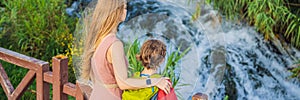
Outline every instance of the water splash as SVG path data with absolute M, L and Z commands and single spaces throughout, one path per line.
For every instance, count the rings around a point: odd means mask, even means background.
M 209 94 L 209 98 L 215 100 L 219 100 L 223 98 L 227 95 L 230 100 L 238 99 L 265 100 L 265 99 L 288 100 L 300 99 L 300 92 L 296 91 L 300 89 L 300 84 L 298 80 L 286 78 L 292 73 L 287 71 L 287 67 L 293 64 L 293 60 L 290 56 L 283 53 L 272 43 L 264 40 L 262 36 L 256 32 L 254 28 L 243 24 L 237 25 L 233 23 L 224 21 L 222 17 L 218 17 L 217 12 L 207 5 L 202 7 L 202 14 L 196 22 L 191 21 L 192 14 L 196 5 L 192 3 L 188 4 L 186 1 L 178 0 L 164 0 L 160 1 L 152 0 L 131 0 L 128 4 L 128 16 L 126 20 L 119 28 L 119 36 L 124 42 L 128 42 L 149 32 L 153 32 L 168 37 L 175 45 L 184 44 L 187 48 L 191 43 L 193 48 L 184 58 L 183 57 L 180 83 L 189 83 L 190 85 L 179 86 L 177 89 L 184 99 L 188 99 L 192 95 L 197 92 L 201 92 Z M 225 49 L 221 52 L 226 52 L 224 63 L 227 65 L 214 65 L 216 59 L 212 56 L 219 46 Z M 299 51 L 292 49 L 293 55 L 294 57 L 300 59 Z
M 300 59 L 300 52 L 294 48 L 287 50 L 290 55 L 289 55 L 281 48 L 271 42 L 264 40 L 262 35 L 256 32 L 254 28 L 242 23 L 238 25 L 223 20 L 224 18 L 218 16 L 218 12 L 207 5 L 201 5 L 201 15 L 196 21 L 192 21 L 192 15 L 195 11 L 196 5 L 196 0 L 191 0 L 190 4 L 184 0 L 131 0 L 128 4 L 128 12 L 126 21 L 119 26 L 119 30 L 118 37 L 127 43 L 137 38 L 145 36 L 145 34 L 152 33 L 157 34 L 160 40 L 162 35 L 168 39 L 163 40 L 173 46 L 183 45 L 182 49 L 184 49 L 191 46 L 192 48 L 182 60 L 181 65 L 181 75 L 180 84 L 190 84 L 188 85 L 183 85 L 175 88 L 184 100 L 189 99 L 190 96 L 198 92 L 209 94 L 209 98 L 213 100 L 221 100 L 227 95 L 230 100 L 242 99 L 259 100 L 300 100 L 300 82 L 295 79 L 288 79 L 291 73 L 287 71 L 287 67 L 292 65 L 294 59 Z M 217 64 L 214 55 L 221 48 L 222 53 L 216 55 L 223 55 L 224 51 L 226 60 L 221 60 L 221 64 Z M 74 13 L 75 10 L 71 9 L 70 14 Z

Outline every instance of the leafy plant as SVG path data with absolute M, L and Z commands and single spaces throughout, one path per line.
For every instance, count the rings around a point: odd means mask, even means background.
M 179 80 L 179 77 L 176 77 L 175 72 L 175 68 L 177 65 L 177 64 L 182 57 L 190 50 L 190 47 L 186 49 L 181 53 L 180 52 L 181 46 L 177 49 L 178 50 L 173 52 L 168 56 L 167 63 L 164 70 L 163 71 L 162 75 L 166 77 L 169 77 L 173 83 L 173 87 L 175 87 L 177 84 Z
M 139 44 L 141 43 L 136 39 L 129 47 L 127 51 L 127 55 L 129 64 L 129 69 L 128 71 L 129 75 L 132 75 L 136 72 L 141 72 L 143 69 L 144 68 L 141 62 L 137 60 L 136 55 L 136 54 L 140 53 Z
M 51 65 L 51 58 L 59 54 L 64 54 L 69 57 L 71 57 L 72 49 L 71 51 L 72 46 L 73 36 L 72 32 L 74 31 L 77 20 L 77 18 L 67 16 L 65 13 L 66 6 L 62 0 L 0 0 L 0 47 L 8 48 L 8 49 L 39 59 L 50 62 Z M 14 69 L 8 68 L 12 66 L 4 66 L 7 73 L 15 74 L 10 78 L 13 83 L 20 83 L 16 80 L 20 80 L 24 77 L 17 73 L 24 73 L 28 70 L 17 67 Z M 34 92 L 35 90 L 35 82 L 28 90 L 21 99 L 31 99 L 35 98 Z M 72 61 L 69 61 L 69 81 L 75 83 L 75 76 L 73 72 Z M 1 99 L 5 94 L 0 93 Z M 20 72 L 15 72 L 18 70 Z

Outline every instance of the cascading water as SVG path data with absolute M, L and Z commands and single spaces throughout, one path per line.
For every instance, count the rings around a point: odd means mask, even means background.
M 179 82 L 181 85 L 176 86 L 175 89 L 180 98 L 185 100 L 190 98 L 195 93 L 200 92 L 208 94 L 210 100 L 220 100 L 227 96 L 231 100 L 249 100 L 300 100 L 300 82 L 295 79 L 288 79 L 291 73 L 287 71 L 287 67 L 292 65 L 295 58 L 300 60 L 300 52 L 294 48 L 290 50 L 292 57 L 288 55 L 272 43 L 264 40 L 262 35 L 257 33 L 254 28 L 243 24 L 239 25 L 229 22 L 221 21 L 223 18 L 216 17 L 217 12 L 206 5 L 201 8 L 201 16 L 195 21 L 192 20 L 192 15 L 195 10 L 196 4 L 193 2 L 189 3 L 183 0 L 131 0 L 128 3 L 128 12 L 126 21 L 121 24 L 118 29 L 119 30 L 118 37 L 125 43 L 129 43 L 137 38 L 145 39 L 145 34 L 152 34 L 154 38 L 158 38 L 165 37 L 164 41 L 169 45 L 176 46 L 182 45 L 182 50 L 191 46 L 191 50 L 183 58 L 180 63 L 180 78 Z M 173 51 L 177 48 L 175 48 L 167 51 Z
M 208 94 L 210 99 L 215 100 L 221 99 L 228 95 L 229 100 L 239 99 L 262 100 L 271 100 L 269 99 L 285 100 L 292 99 L 290 100 L 300 99 L 300 83 L 296 80 L 288 78 L 291 73 L 287 71 L 287 67 L 293 64 L 293 59 L 289 56 L 281 53 L 272 43 L 265 41 L 261 35 L 256 32 L 253 28 L 246 25 L 235 25 L 229 22 L 218 23 L 221 18 L 216 17 L 216 11 L 212 10 L 208 7 L 202 7 L 202 14 L 197 21 L 192 21 L 192 10 L 196 7 L 192 3 L 187 6 L 187 1 L 177 0 L 167 0 L 163 1 L 149 0 L 131 0 L 128 4 L 128 15 L 126 20 L 119 28 L 119 37 L 125 42 L 129 42 L 148 33 L 155 33 L 166 37 L 177 46 L 183 44 L 183 48 L 192 47 L 191 51 L 185 56 L 181 62 L 181 70 L 180 83 L 190 85 L 177 86 L 176 89 L 183 99 L 187 99 L 196 92 L 200 92 Z M 223 73 L 211 76 L 213 67 L 219 67 L 213 65 L 213 60 L 215 60 L 212 56 L 213 51 L 218 49 L 223 48 L 222 52 L 226 53 L 226 68 L 223 68 Z M 298 50 L 293 50 L 294 54 L 294 57 L 299 58 L 300 54 Z M 216 79 L 214 78 L 222 76 L 222 78 Z

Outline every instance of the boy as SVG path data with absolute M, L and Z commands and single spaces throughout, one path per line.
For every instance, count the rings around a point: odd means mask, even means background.
M 143 71 L 135 73 L 133 77 L 138 78 L 158 78 L 162 76 L 156 73 L 159 66 L 164 60 L 166 53 L 166 45 L 162 42 L 161 41 L 152 39 L 153 40 L 147 40 L 142 46 L 140 52 L 140 54 L 136 55 L 137 60 L 141 61 L 144 68 Z M 171 100 L 177 100 L 177 98 L 173 88 L 171 87 L 170 86 L 171 89 L 169 94 L 166 94 L 162 91 L 157 88 L 158 87 L 152 86 L 154 87 L 142 88 L 144 89 L 129 90 L 125 90 L 122 95 L 122 99 L 125 100 Z

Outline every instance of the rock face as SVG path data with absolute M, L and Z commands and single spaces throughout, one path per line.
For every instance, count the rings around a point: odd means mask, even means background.
M 209 57 L 208 62 L 209 62 L 211 67 L 210 66 L 208 79 L 206 82 L 204 91 L 199 91 L 194 95 L 192 96 L 192 100 L 208 100 L 208 97 L 213 97 L 215 95 L 214 93 L 218 92 L 218 89 L 221 85 L 223 81 L 224 76 L 226 71 L 226 52 L 224 48 L 224 46 L 217 46 L 216 48 L 215 46 L 213 50 L 212 48 L 210 55 L 209 53 Z M 213 98 L 209 98 L 211 99 Z
M 212 63 L 212 67 L 210 71 L 215 78 L 216 82 L 214 83 L 218 84 L 222 84 L 221 83 L 223 79 L 224 74 L 226 66 L 226 62 L 225 51 L 223 46 L 219 46 L 221 47 L 217 47 L 214 51 L 213 49 L 212 53 L 210 57 L 211 57 L 210 59 Z
M 212 51 L 209 58 L 211 65 L 210 72 L 210 76 L 209 74 L 208 80 L 205 87 L 206 92 L 204 92 L 210 96 L 212 96 L 212 93 L 215 93 L 217 90 L 219 86 L 222 83 L 224 75 L 226 68 L 226 58 L 225 54 L 226 54 L 223 46 L 219 46 L 212 50 Z

